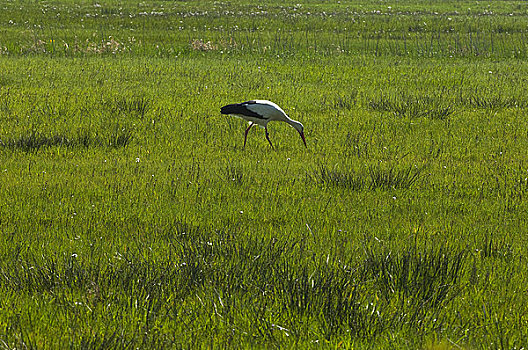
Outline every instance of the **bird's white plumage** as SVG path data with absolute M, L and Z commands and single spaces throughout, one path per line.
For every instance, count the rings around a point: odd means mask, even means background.
M 243 104 L 244 107 L 251 112 L 255 113 L 260 117 L 242 114 L 231 114 L 234 116 L 244 119 L 250 123 L 254 123 L 263 128 L 265 128 L 269 122 L 273 120 L 278 121 L 287 121 L 291 120 L 282 109 L 276 104 L 270 101 L 266 100 L 253 100 Z
M 270 120 L 269 119 L 265 119 L 248 116 L 240 114 L 231 114 L 231 115 L 242 119 L 246 121 L 251 124 L 255 124 L 264 129 Z
M 263 100 L 255 100 L 255 104 L 246 104 L 246 108 L 253 112 L 257 113 L 268 121 L 273 120 L 285 120 L 289 119 L 285 112 L 277 105 L 271 101 Z

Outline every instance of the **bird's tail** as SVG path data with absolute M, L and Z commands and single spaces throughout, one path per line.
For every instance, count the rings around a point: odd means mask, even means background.
M 231 104 L 221 107 L 221 114 L 242 114 L 241 106 L 238 104 Z

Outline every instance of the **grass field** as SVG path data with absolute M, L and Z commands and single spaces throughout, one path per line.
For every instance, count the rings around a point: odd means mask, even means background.
M 257 5 L 248 1 L 24 1 L 1 1 L 0 7 L 0 348 L 303 348 L 520 349 L 528 347 L 528 63 L 528 9 L 524 1 L 312 1 L 286 3 L 274 0 Z M 222 105 L 256 98 L 273 100 L 305 127 L 307 150 L 294 129 L 275 122 L 268 125 L 275 148 L 271 150 L 261 129 L 253 128 L 243 149 L 245 122 L 219 114 Z

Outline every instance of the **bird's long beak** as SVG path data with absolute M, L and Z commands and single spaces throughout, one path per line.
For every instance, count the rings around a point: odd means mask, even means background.
M 307 148 L 307 143 L 306 145 L 305 137 L 303 132 L 299 132 L 300 135 L 303 141 L 306 148 Z

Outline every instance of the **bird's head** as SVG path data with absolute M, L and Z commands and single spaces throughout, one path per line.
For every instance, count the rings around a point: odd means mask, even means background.
M 294 122 L 290 124 L 299 132 L 299 133 L 302 139 L 305 146 L 306 148 L 307 146 L 304 134 L 304 126 L 300 122 L 292 121 Z

